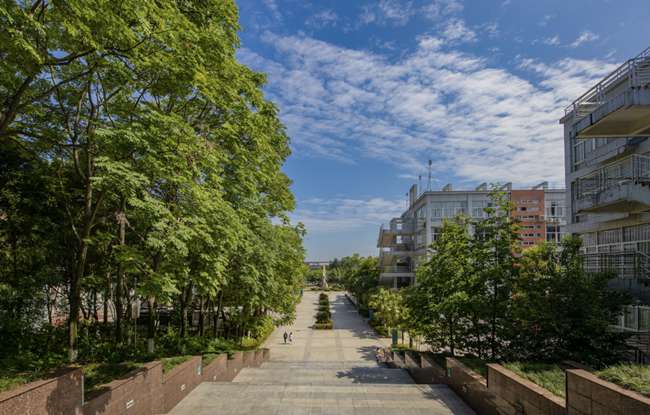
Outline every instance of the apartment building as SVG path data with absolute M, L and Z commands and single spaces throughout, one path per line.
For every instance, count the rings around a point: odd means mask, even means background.
M 415 272 L 419 264 L 427 259 L 427 249 L 436 239 L 442 227 L 444 220 L 453 218 L 459 214 L 464 214 L 475 219 L 486 218 L 485 209 L 491 206 L 490 191 L 485 182 L 473 190 L 455 190 L 448 184 L 439 191 L 428 191 L 418 194 L 417 186 L 412 186 L 409 192 L 409 208 L 398 218 L 392 219 L 388 226 L 381 226 L 378 239 L 379 259 L 381 270 L 379 283 L 397 288 L 410 285 L 415 282 Z M 558 243 L 563 234 L 565 223 L 565 201 L 566 197 L 564 189 L 548 189 L 548 183 L 544 182 L 530 189 L 513 189 L 510 183 L 501 188 L 508 193 L 514 205 L 512 215 L 522 223 L 519 231 L 521 248 L 526 248 L 546 240 Z
M 560 121 L 564 127 L 565 165 L 566 186 L 569 191 L 567 201 L 568 232 L 580 235 L 583 241 L 586 268 L 591 271 L 614 271 L 618 277 L 610 281 L 610 287 L 626 291 L 633 296 L 635 305 L 629 306 L 619 323 L 621 329 L 650 332 L 650 204 L 650 94 L 650 48 L 629 60 L 574 101 L 565 111 L 565 115 Z

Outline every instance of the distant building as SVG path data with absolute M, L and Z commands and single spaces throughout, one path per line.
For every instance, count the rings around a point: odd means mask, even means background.
M 398 218 L 392 219 L 387 227 L 381 226 L 378 240 L 380 268 L 380 283 L 397 288 L 410 285 L 415 282 L 415 272 L 418 266 L 427 259 L 427 248 L 435 241 L 441 230 L 444 220 L 453 218 L 459 214 L 464 214 L 475 219 L 486 218 L 484 209 L 491 206 L 490 191 L 485 183 L 473 190 L 453 190 L 451 184 L 438 191 L 427 191 L 417 195 L 417 186 L 412 186 L 409 193 L 409 208 Z M 526 248 L 544 241 L 559 242 L 564 232 L 565 220 L 565 189 L 549 189 L 546 182 L 529 189 L 513 189 L 510 183 L 501 188 L 508 193 L 514 205 L 513 216 L 521 222 L 519 232 L 521 248 Z
M 590 271 L 614 271 L 618 277 L 609 282 L 611 287 L 631 293 L 636 304 L 628 307 L 618 323 L 621 329 L 645 334 L 648 351 L 650 348 L 650 139 L 650 47 L 614 71 L 573 102 L 565 111 L 565 115 L 560 121 L 564 126 L 565 168 L 566 185 L 570 192 L 568 199 L 568 231 L 582 237 L 586 268 Z

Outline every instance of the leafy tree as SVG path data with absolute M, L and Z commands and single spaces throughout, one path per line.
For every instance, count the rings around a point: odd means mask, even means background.
M 620 314 L 621 306 L 627 303 L 625 295 L 607 289 L 607 281 L 614 277 L 608 273 L 589 275 L 584 272 L 579 252 L 581 241 L 578 237 L 566 237 L 559 248 L 552 244 L 543 244 L 526 250 L 521 260 L 520 272 L 513 291 L 513 324 L 508 353 L 518 359 L 556 360 L 569 359 L 581 361 L 598 366 L 615 361 L 625 347 L 625 336 L 608 330 L 608 326 Z
M 369 304 L 377 318 L 384 322 L 386 326 L 394 331 L 403 323 L 408 313 L 408 309 L 402 295 L 399 291 L 392 290 L 388 290 L 384 288 L 380 288 L 377 292 L 370 297 Z M 396 335 L 393 335 L 393 346 L 396 342 Z

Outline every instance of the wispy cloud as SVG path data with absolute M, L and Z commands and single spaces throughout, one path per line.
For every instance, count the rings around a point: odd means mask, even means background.
M 276 51 L 277 60 L 271 60 L 244 49 L 239 57 L 246 63 L 269 74 L 267 93 L 279 106 L 297 155 L 315 155 L 351 162 L 363 158 L 379 159 L 396 166 L 404 173 L 421 171 L 427 159 L 434 159 L 434 171 L 454 175 L 461 180 L 477 182 L 516 182 L 524 185 L 546 180 L 556 183 L 563 182 L 563 141 L 558 119 L 562 116 L 563 108 L 597 80 L 615 68 L 604 61 L 568 59 L 547 63 L 521 58 L 516 73 L 504 68 L 489 66 L 485 58 L 457 50 L 438 37 L 419 37 L 416 50 L 397 61 L 391 61 L 377 53 L 346 48 L 303 36 L 281 36 L 267 32 L 263 40 Z
M 272 17 L 277 21 L 282 21 L 282 15 L 281 15 L 279 7 L 276 0 L 263 0 L 264 5 L 268 8 L 271 13 Z
M 416 5 L 412 0 L 380 0 L 378 4 L 373 7 L 366 5 L 361 8 L 361 12 L 358 18 L 357 26 L 371 24 L 369 23 L 390 24 L 396 26 L 404 26 L 415 16 L 421 16 L 432 21 L 438 21 L 449 16 L 459 13 L 463 10 L 463 3 L 459 0 L 429 0 L 423 4 Z
M 423 6 L 420 11 L 424 16 L 431 20 L 437 20 L 445 17 L 449 15 L 460 12 L 464 9 L 462 2 L 455 0 L 433 0 Z
M 587 30 L 582 32 L 575 41 L 570 44 L 571 47 L 575 48 L 585 43 L 591 42 L 595 41 L 599 39 L 599 35 Z
M 560 45 L 560 40 L 559 36 L 555 35 L 556 36 L 549 37 L 542 40 L 542 43 L 546 45 L 555 46 Z
M 446 23 L 441 32 L 442 37 L 449 42 L 473 42 L 477 40 L 477 36 L 475 32 L 471 29 L 466 26 L 465 22 L 461 19 L 455 18 L 456 19 L 451 19 Z
M 339 19 L 338 15 L 332 10 L 322 10 L 309 18 L 306 22 L 307 25 L 312 27 L 321 28 L 329 26 L 336 26 Z
M 315 198 L 311 199 L 300 200 L 298 204 L 299 208 L 292 214 L 292 221 L 304 223 L 309 233 L 332 233 L 344 231 L 353 231 L 368 225 L 378 226 L 389 221 L 392 217 L 399 216 L 405 208 L 405 200 L 389 200 L 382 198 L 356 199 L 346 198 L 334 198 L 330 199 Z

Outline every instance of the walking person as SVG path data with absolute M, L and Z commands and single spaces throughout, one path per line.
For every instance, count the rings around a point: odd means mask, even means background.
M 286 331 L 285 331 L 283 335 L 284 340 L 284 344 L 288 343 L 287 342 L 288 337 L 289 337 Z
M 291 331 L 289 334 L 289 343 L 292 344 L 293 342 L 293 334 Z

